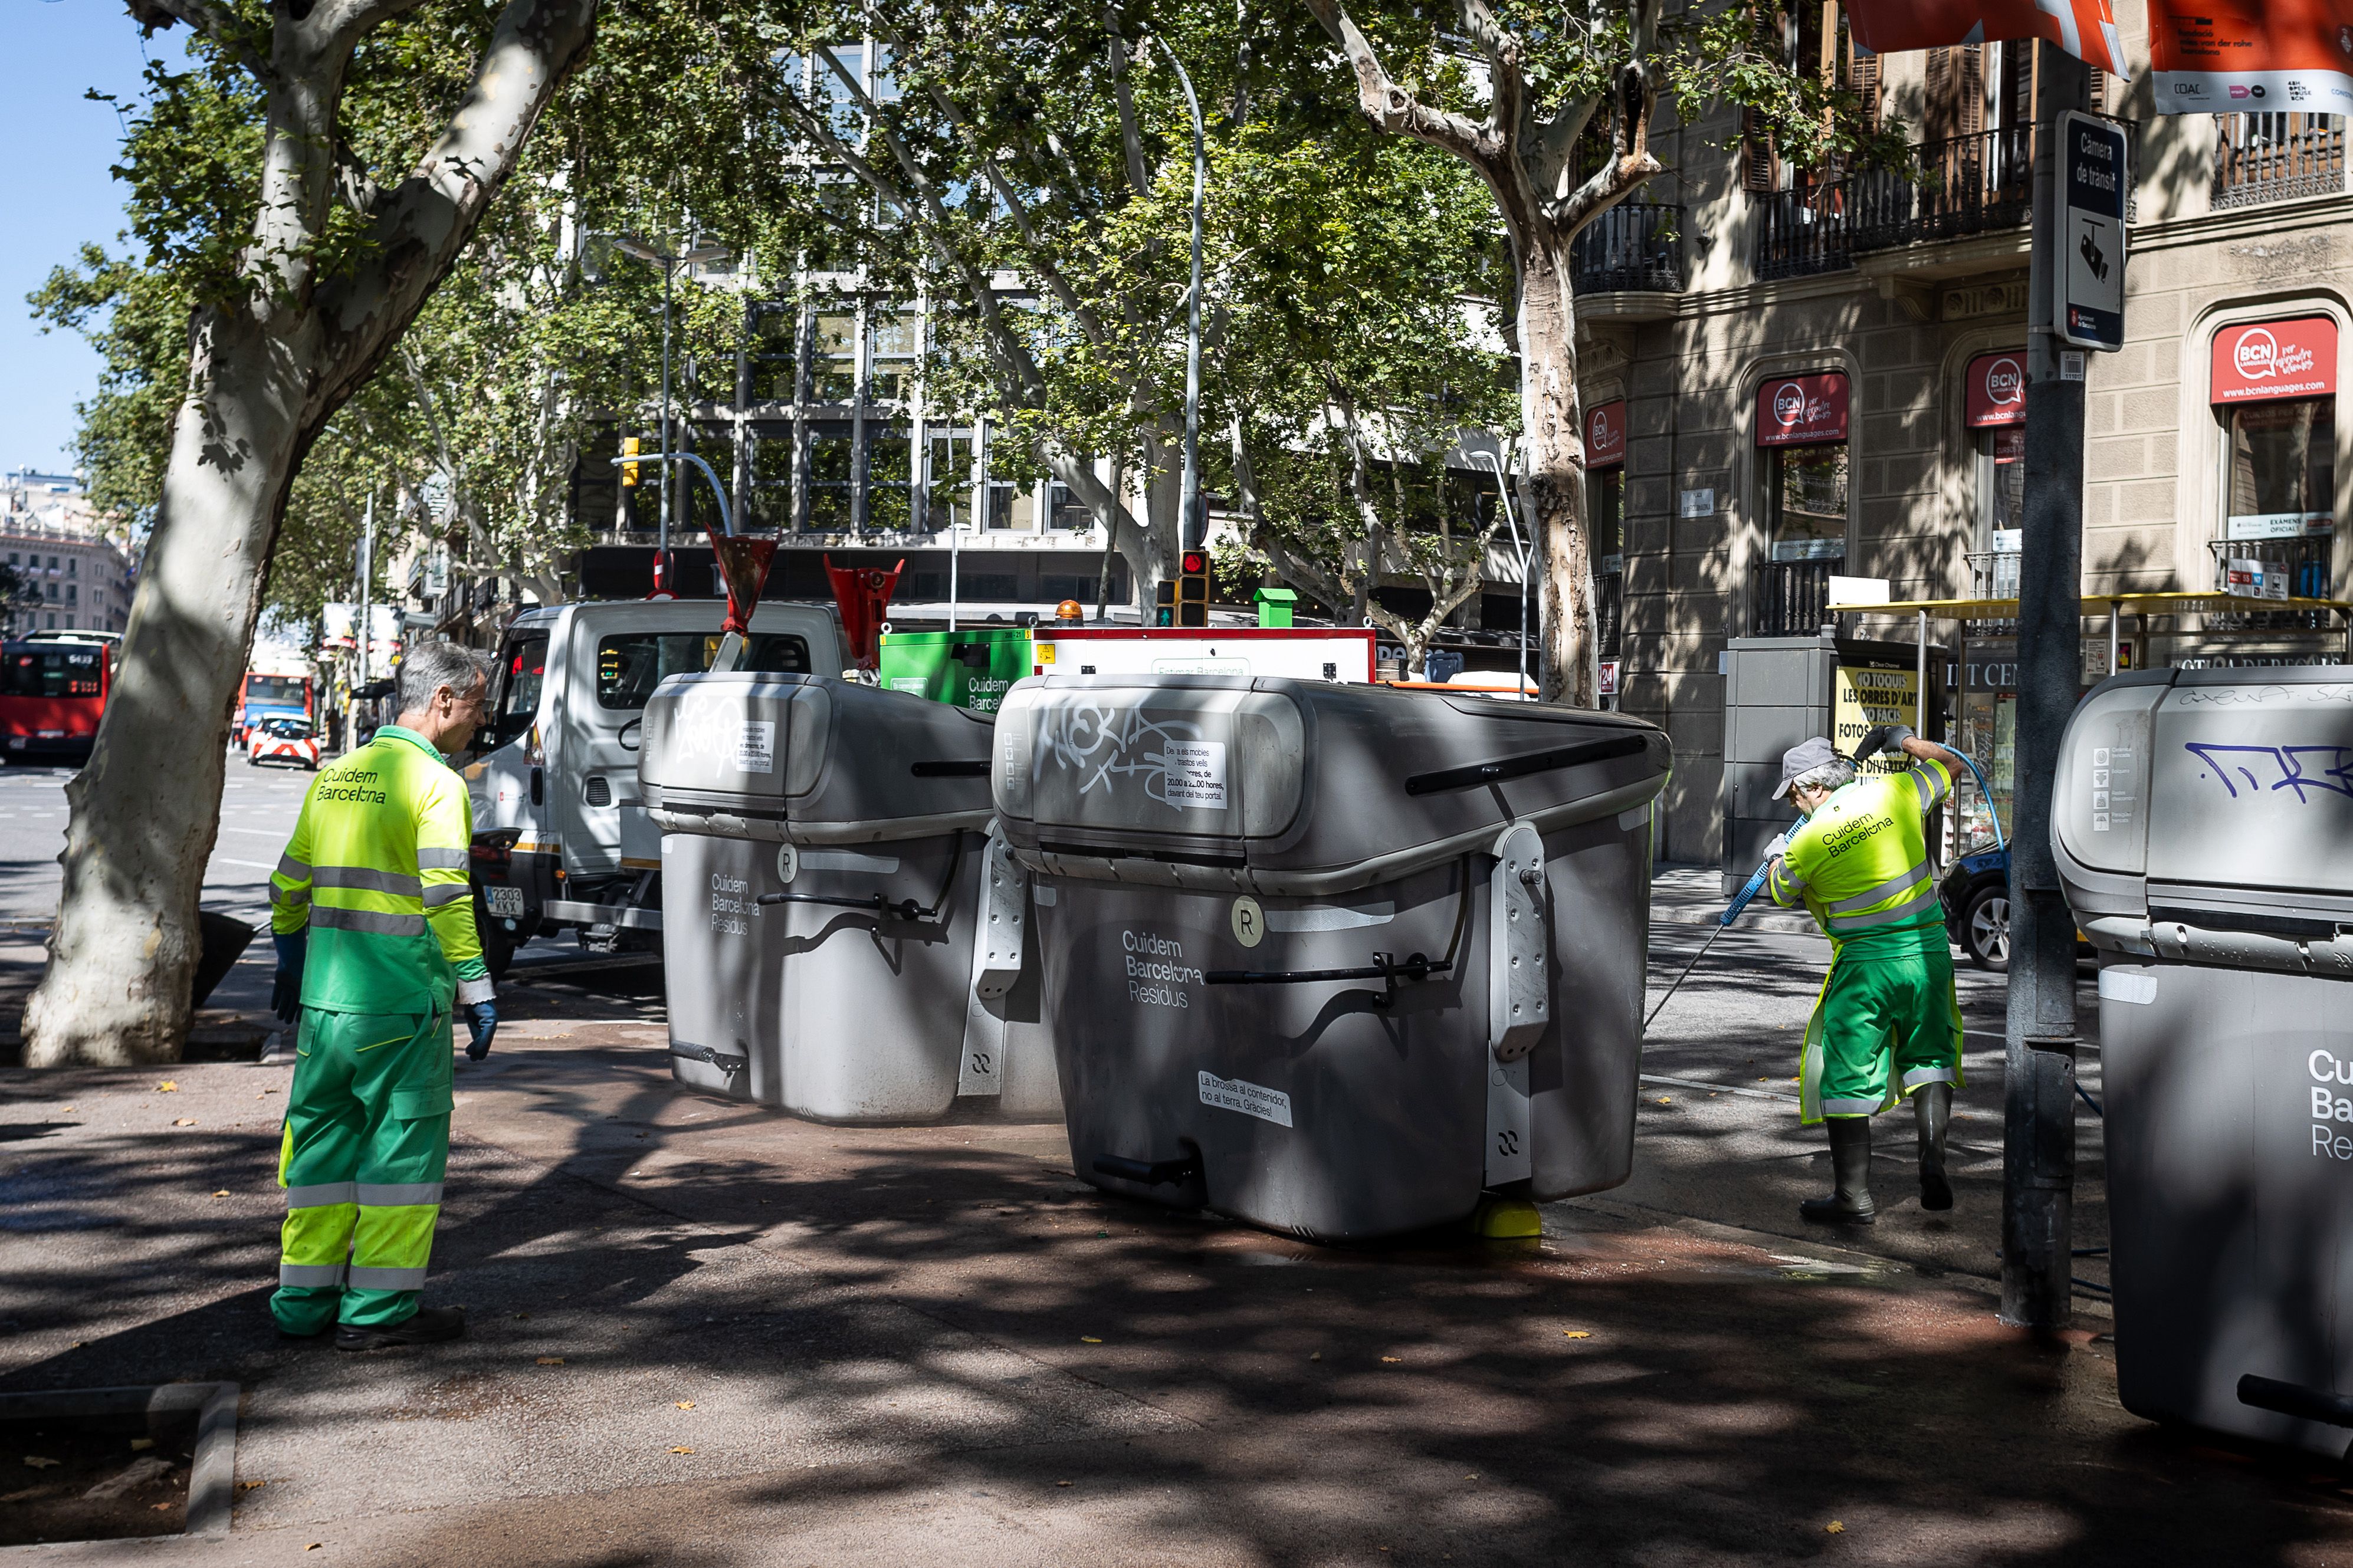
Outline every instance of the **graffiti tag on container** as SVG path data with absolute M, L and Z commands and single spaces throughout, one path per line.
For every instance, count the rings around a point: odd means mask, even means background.
M 2300 803 L 2309 803 L 2312 790 L 2353 799 L 2353 747 L 2323 745 L 2266 746 L 2187 742 L 2184 748 L 2208 765 L 2233 799 L 2292 789 Z
M 1200 726 L 1187 721 L 1150 721 L 1141 710 L 1098 705 L 1074 704 L 1050 710 L 1043 739 L 1047 753 L 1058 766 L 1081 773 L 1080 795 L 1102 787 L 1107 795 L 1118 794 L 1123 780 L 1138 779 L 1146 796 L 1177 810 L 1197 803 Z M 1219 784 L 1222 796 L 1222 749 L 1219 745 Z

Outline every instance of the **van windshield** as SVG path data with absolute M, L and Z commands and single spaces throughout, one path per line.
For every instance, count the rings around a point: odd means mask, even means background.
M 723 637 L 718 632 L 649 632 L 616 635 L 600 639 L 597 646 L 596 696 L 601 708 L 629 710 L 643 709 L 660 679 L 674 674 L 697 673 L 709 669 Z M 740 669 L 748 673 L 806 674 L 811 672 L 807 642 L 799 635 L 767 633 L 750 636 Z

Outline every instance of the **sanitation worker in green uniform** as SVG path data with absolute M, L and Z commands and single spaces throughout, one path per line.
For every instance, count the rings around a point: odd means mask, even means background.
M 419 1307 L 442 1194 L 452 1104 L 452 1013 L 465 1014 L 473 1059 L 486 1057 L 497 1022 L 492 991 L 475 924 L 469 878 L 470 808 L 463 781 L 448 767 L 440 747 L 462 742 L 481 721 L 487 670 L 480 655 L 451 643 L 430 643 L 413 650 L 398 673 L 399 721 L 318 776 L 307 795 L 293 836 L 272 879 L 272 927 L 280 959 L 273 1003 L 281 1020 L 298 1024 L 296 1066 L 281 1141 L 280 1180 L 287 1194 L 280 1281 L 270 1306 L 281 1333 L 307 1339 L 334 1329 L 337 1348 L 353 1351 L 455 1339 L 464 1332 L 463 1309 Z
M 1882 726 L 1867 734 L 1857 757 L 1899 752 L 1914 760 L 1904 772 L 1863 776 L 1824 739 L 1810 740 L 1786 752 L 1775 798 L 1788 798 L 1806 816 L 1799 825 L 1768 848 L 1770 893 L 1778 905 L 1803 904 L 1832 942 L 1832 960 L 1806 1032 L 1801 1076 L 1801 1120 L 1807 1125 L 1828 1121 L 1835 1182 L 1833 1195 L 1800 1203 L 1801 1218 L 1814 1223 L 1873 1223 L 1876 1211 L 1869 1188 L 1871 1117 L 1910 1096 L 1915 1118 L 1922 1207 L 1940 1211 L 1953 1206 L 1944 1156 L 1953 1089 L 1961 1079 L 1962 1031 L 1947 938 L 1926 848 L 1925 819 L 1950 793 L 1959 757 L 1901 726 Z

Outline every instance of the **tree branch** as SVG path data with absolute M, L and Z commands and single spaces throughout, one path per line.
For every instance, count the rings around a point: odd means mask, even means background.
M 1308 8 L 1345 52 L 1356 77 L 1360 109 L 1384 132 L 1412 136 L 1455 154 L 1479 168 L 1493 183 L 1512 177 L 1504 165 L 1507 156 L 1504 129 L 1480 126 L 1461 115 L 1425 105 L 1390 78 L 1372 45 L 1337 0 L 1306 0 Z
M 1127 178 L 1134 192 L 1140 197 L 1148 190 L 1150 181 L 1128 74 L 1129 58 L 1116 11 L 1105 11 L 1103 21 L 1110 40 L 1112 58 L 1111 68 L 1114 100 Z

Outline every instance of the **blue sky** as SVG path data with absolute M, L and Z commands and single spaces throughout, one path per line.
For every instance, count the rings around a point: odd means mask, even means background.
M 120 126 L 113 108 L 84 99 L 90 88 L 131 97 L 138 88 L 144 58 L 140 31 L 117 0 L 0 0 L 0 36 L 9 44 L 11 88 L 0 96 L 0 141 L 13 154 L 0 164 L 0 211 L 9 215 L 10 239 L 0 252 L 0 468 L 67 468 L 76 403 L 94 392 L 99 361 L 77 335 L 54 331 L 43 335 L 23 299 L 89 240 L 112 246 L 122 226 L 122 192 L 108 175 L 119 151 Z M 175 36 L 165 33 L 143 46 L 174 59 L 179 56 Z

